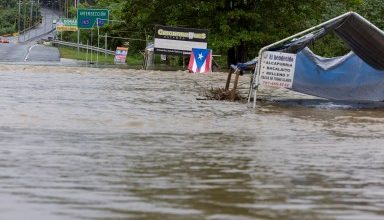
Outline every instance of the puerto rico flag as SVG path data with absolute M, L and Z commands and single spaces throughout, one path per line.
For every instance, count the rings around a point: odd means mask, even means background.
M 191 53 L 189 62 L 188 69 L 194 73 L 206 73 L 211 72 L 212 62 L 212 50 L 208 49 L 203 49 L 193 48 Z

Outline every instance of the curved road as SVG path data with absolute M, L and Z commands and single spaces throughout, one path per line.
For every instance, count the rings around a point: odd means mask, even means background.
M 9 37 L 8 39 L 11 43 L 0 43 L 0 62 L 33 62 L 37 61 L 44 62 L 56 62 L 60 61 L 60 57 L 58 49 L 53 47 L 37 44 L 37 40 L 46 39 L 49 37 L 53 37 L 55 27 L 52 20 L 58 19 L 59 16 L 53 11 L 45 8 L 42 8 L 41 10 L 43 18 L 41 24 L 32 29 L 17 37 Z

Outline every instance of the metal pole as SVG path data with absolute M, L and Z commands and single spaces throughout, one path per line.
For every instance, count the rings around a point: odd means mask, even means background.
M 69 2 L 70 1 L 66 0 L 66 16 L 68 19 L 69 15 Z
M 23 41 L 25 42 L 25 30 L 26 16 L 26 12 L 25 1 L 27 0 L 23 0 L 23 5 L 24 13 L 24 17 L 23 21 L 24 19 L 23 26 L 23 38 L 24 40 Z
M 106 59 L 107 53 L 107 33 L 105 33 L 105 52 L 104 55 Z
M 44 8 L 44 33 L 46 31 L 47 23 L 47 12 Z
M 32 29 L 33 25 L 32 27 L 33 21 L 33 3 L 35 2 L 31 1 L 30 2 L 30 17 L 29 28 L 28 35 L 28 39 L 31 39 L 31 35 Z
M 98 44 L 97 48 L 98 46 L 97 55 L 97 59 L 96 63 L 98 66 L 99 57 L 99 53 L 100 43 L 100 39 L 99 34 L 100 36 L 99 29 L 98 17 L 96 21 L 97 23 L 97 28 L 98 34 L 97 32 L 98 36 L 97 43 Z
M 33 21 L 32 23 L 33 17 L 33 3 L 35 2 L 31 1 L 30 2 L 30 22 L 29 26 L 31 29 L 32 25 Z
M 93 49 L 92 51 L 93 43 L 93 29 L 91 29 L 91 43 L 90 41 L 91 48 L 90 63 L 92 63 L 93 57 Z
M 21 16 L 21 0 L 19 0 L 18 3 L 18 42 L 20 42 L 20 30 L 21 32 L 20 28 L 21 29 L 20 25 L 21 26 L 20 20 Z
M 67 18 L 69 18 L 69 12 L 70 4 L 69 0 L 67 0 Z
M 39 8 L 40 10 L 39 0 L 38 0 L 36 6 L 35 14 L 35 18 L 37 22 L 34 22 L 35 35 L 33 36 L 37 36 L 37 28 L 35 27 L 39 26 L 40 20 L 38 16 Z
M 88 66 L 88 50 L 89 40 L 87 40 L 87 44 L 86 55 L 86 66 Z
M 77 39 L 77 55 L 79 59 L 79 52 L 80 46 L 79 48 L 80 40 L 80 28 L 78 28 Z
M 53 2 L 51 2 L 51 8 L 52 12 L 51 17 L 51 31 L 53 29 L 53 25 L 54 15 L 53 10 L 54 12 Z

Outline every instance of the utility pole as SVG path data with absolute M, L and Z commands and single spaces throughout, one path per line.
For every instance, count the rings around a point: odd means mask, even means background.
M 69 6 L 70 8 L 69 0 L 66 0 L 66 16 L 68 19 L 69 15 Z
M 23 33 L 24 43 L 25 41 L 25 31 L 26 25 L 25 27 L 26 21 L 26 10 L 25 1 L 27 0 L 23 0 L 23 9 L 24 13 L 23 26 Z
M 30 33 L 31 35 L 33 24 L 33 5 L 34 1 L 30 1 L 29 4 L 30 2 L 30 14 L 29 27 L 28 36 L 28 40 L 32 39 L 31 38 Z
M 92 48 L 93 46 L 93 29 L 90 29 L 91 33 L 91 41 L 90 44 Z M 91 49 L 90 61 L 92 64 L 93 60 L 92 62 L 93 56 L 93 50 Z
M 63 6 L 64 11 L 63 9 L 64 15 L 67 19 L 68 15 L 67 17 L 67 6 L 68 0 L 65 0 L 64 3 L 64 8 Z
M 100 42 L 100 38 L 99 23 L 99 18 L 97 18 L 96 21 L 97 25 L 97 29 L 98 33 L 96 34 L 98 34 L 97 45 L 98 43 L 97 48 L 98 46 L 97 55 L 97 59 L 96 64 L 98 67 L 99 55 Z
M 33 7 L 34 1 L 30 1 L 30 29 L 33 25 Z
M 58 1 L 57 5 L 60 16 L 65 16 L 65 3 L 61 4 L 63 3 L 59 2 Z M 63 0 L 65 1 L 67 0 Z
M 47 23 L 47 12 L 45 8 L 44 10 L 44 33 L 46 31 Z
M 21 0 L 19 0 L 18 3 L 18 42 L 20 42 L 20 33 L 21 25 L 20 21 L 21 17 Z
M 55 9 L 53 4 L 54 4 L 53 0 L 51 0 L 51 8 L 52 12 L 51 17 L 51 31 L 53 28 L 53 24 L 54 16 L 53 12 Z
M 41 0 L 37 0 L 37 6 L 35 12 L 36 10 L 36 18 L 38 16 L 38 12 L 40 8 L 40 2 L 39 1 Z

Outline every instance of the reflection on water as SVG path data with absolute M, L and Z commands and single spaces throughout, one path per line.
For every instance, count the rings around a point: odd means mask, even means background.
M 383 129 L 384 113 L 381 107 L 368 104 L 338 103 L 292 96 L 296 99 L 286 99 L 292 95 L 287 91 L 265 90 L 261 96 L 273 95 L 274 101 L 260 102 L 257 110 L 247 108 L 246 104 L 214 101 L 197 100 L 203 87 L 222 86 L 226 75 L 193 76 L 183 72 L 153 72 L 122 70 L 39 67 L 18 68 L 14 71 L 3 67 L 0 76 L 0 215 L 2 219 L 202 219 L 216 220 L 241 219 L 384 219 L 384 170 Z

